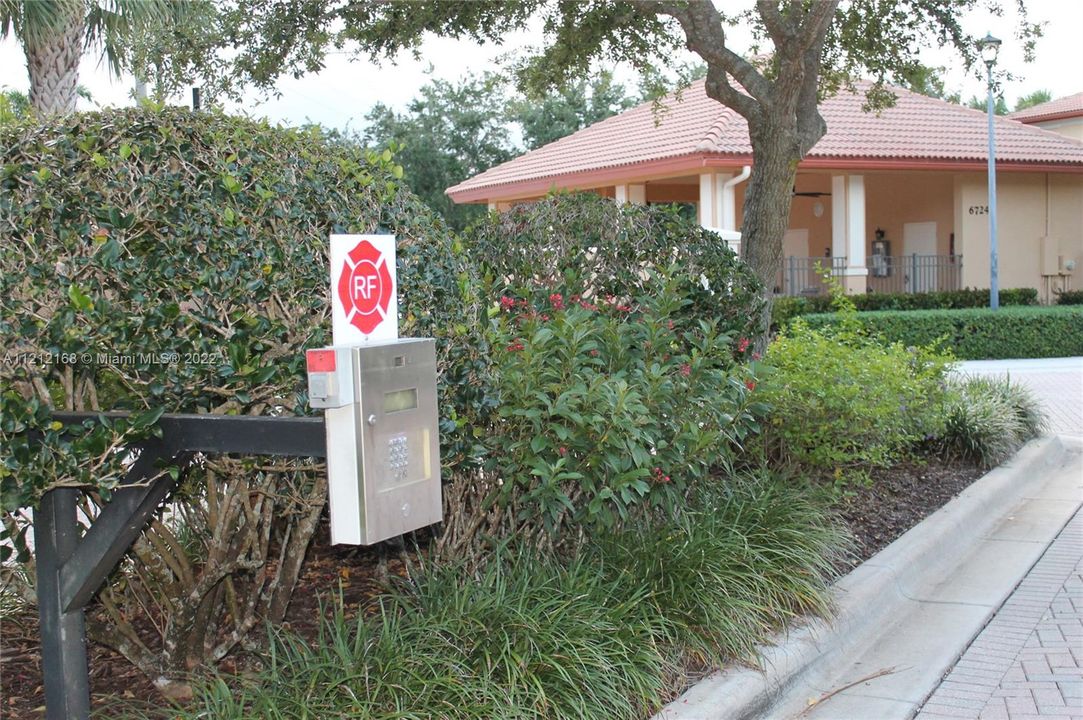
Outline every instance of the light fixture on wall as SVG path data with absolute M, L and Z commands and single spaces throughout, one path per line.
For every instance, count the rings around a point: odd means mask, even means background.
M 814 217 L 819 218 L 823 216 L 824 212 L 824 206 L 822 202 L 816 201 L 813 205 L 813 209 L 812 207 Z
M 877 241 L 883 241 L 885 237 L 885 231 L 878 227 L 875 231 L 874 235 Z

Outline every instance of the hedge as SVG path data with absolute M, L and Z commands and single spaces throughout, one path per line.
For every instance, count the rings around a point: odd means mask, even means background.
M 858 311 L 958 309 L 987 307 L 989 302 L 989 289 L 968 289 L 920 293 L 869 293 L 850 297 Z M 774 300 L 772 311 L 773 325 L 782 326 L 795 316 L 830 312 L 832 308 L 830 295 L 825 294 L 811 297 L 781 297 Z M 1000 289 L 999 298 L 1001 306 L 1030 306 L 1038 304 L 1038 291 L 1033 288 Z
M 487 356 L 475 331 L 480 311 L 472 298 L 471 264 L 452 233 L 410 192 L 399 187 L 391 154 L 367 151 L 311 130 L 290 130 L 216 113 L 192 113 L 177 109 L 128 109 L 68 116 L 47 124 L 6 127 L 0 131 L 0 216 L 5 220 L 0 235 L 0 331 L 7 340 L 6 362 L 0 372 L 4 390 L 19 388 L 46 404 L 90 409 L 257 414 L 308 414 L 303 349 L 330 343 L 326 248 L 328 233 L 373 232 L 381 225 L 397 235 L 401 334 L 437 337 L 442 411 L 442 461 L 456 465 L 472 454 L 476 440 L 461 421 L 494 402 L 485 393 Z M 4 510 L 31 503 L 51 481 L 34 471 L 35 477 L 3 477 Z M 85 357 L 94 362 L 26 364 L 20 358 Z M 151 361 L 161 356 L 181 359 L 168 364 Z M 112 356 L 136 362 L 109 362 Z
M 988 309 L 937 310 L 917 311 L 883 311 L 858 313 L 855 318 L 868 331 L 890 341 L 899 341 L 909 346 L 925 345 L 942 338 L 959 359 L 990 359 L 1062 357 L 1083 355 L 1083 306 L 1039 307 L 1006 307 L 994 312 Z M 805 320 L 811 327 L 823 327 L 840 321 L 835 314 L 806 315 Z
M 441 400 L 442 477 L 474 478 L 459 468 L 477 454 L 474 421 L 496 402 L 486 383 L 488 363 L 471 265 L 457 238 L 398 181 L 402 172 L 389 153 L 370 151 L 312 129 L 294 130 L 213 112 L 142 108 L 76 114 L 0 127 L 0 327 L 5 347 L 0 372 L 0 518 L 19 549 L 28 521 L 19 508 L 33 505 L 45 490 L 59 483 L 108 493 L 124 474 L 128 447 L 164 412 L 263 415 L 308 415 L 303 349 L 331 342 L 326 250 L 329 233 L 373 232 L 381 225 L 397 235 L 400 327 L 403 336 L 433 336 L 437 339 Z M 165 692 L 181 696 L 192 668 L 217 661 L 262 622 L 281 622 L 326 500 L 326 475 L 314 462 L 208 456 L 188 469 L 186 481 L 173 497 L 177 511 L 150 526 L 103 590 L 102 603 L 91 610 L 87 634 L 123 654 Z M 48 414 L 53 407 L 71 410 L 130 410 L 132 420 L 102 420 L 68 435 Z M 40 442 L 29 443 L 27 429 L 38 430 Z
M 1083 290 L 1081 290 L 1060 292 L 1057 296 L 1057 305 L 1083 305 Z

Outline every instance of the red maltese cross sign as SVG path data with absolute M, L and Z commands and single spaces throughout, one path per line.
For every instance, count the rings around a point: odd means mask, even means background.
M 335 345 L 353 345 L 379 340 L 392 340 L 398 338 L 395 239 L 392 235 L 331 235 L 331 273 L 333 341 Z

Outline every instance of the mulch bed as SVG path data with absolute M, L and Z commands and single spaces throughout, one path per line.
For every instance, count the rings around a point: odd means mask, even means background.
M 967 463 L 936 461 L 928 464 L 908 462 L 871 473 L 872 483 L 850 488 L 839 501 L 841 516 L 856 540 L 855 554 L 843 572 L 867 559 L 939 508 L 985 472 Z M 306 562 L 285 624 L 303 635 L 314 635 L 323 608 L 333 600 L 331 593 L 341 591 L 346 607 L 358 608 L 380 592 L 381 582 L 377 579 L 380 551 L 372 548 L 331 547 L 327 544 L 328 532 L 322 528 Z M 44 717 L 37 619 L 34 612 L 24 612 L 0 618 L 0 720 Z M 91 683 L 94 706 L 99 708 L 110 699 L 126 698 L 158 705 L 165 703 L 147 679 L 124 659 L 107 648 L 92 644 L 90 650 Z M 402 560 L 392 556 L 385 565 L 391 575 L 404 575 Z M 226 670 L 232 669 L 227 658 Z
M 970 463 L 937 461 L 926 464 L 912 461 L 898 464 L 890 468 L 873 470 L 869 484 L 849 488 L 840 501 L 840 515 L 856 541 L 855 555 L 846 567 L 842 568 L 844 572 L 866 560 L 944 505 L 986 472 Z

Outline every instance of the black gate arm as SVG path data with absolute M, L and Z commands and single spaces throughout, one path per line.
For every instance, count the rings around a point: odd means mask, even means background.
M 89 684 L 85 632 L 85 608 L 177 484 L 177 478 L 162 469 L 171 465 L 185 469 L 196 453 L 326 458 L 325 430 L 323 417 L 279 417 L 166 414 L 156 424 L 162 435 L 135 442 L 129 449 L 140 451 L 115 492 L 80 538 L 76 510 L 78 488 L 59 488 L 46 492 L 34 517 L 34 534 L 37 557 L 36 567 L 42 642 L 42 663 L 47 720 L 85 720 L 90 714 Z M 91 413 L 55 412 L 53 418 L 66 425 L 77 425 L 103 416 L 113 418 L 126 417 L 126 413 Z
M 140 534 L 147 523 L 176 485 L 174 478 L 159 469 L 163 463 L 179 465 L 183 469 L 190 458 L 190 454 L 174 454 L 165 444 L 156 440 L 141 445 L 142 452 L 129 469 L 122 483 L 78 542 L 71 556 L 60 568 L 60 588 L 63 610 L 67 612 L 85 607 Z
M 265 455 L 303 457 L 326 457 L 324 417 L 278 417 L 196 414 L 163 414 L 156 424 L 162 431 L 162 441 L 175 450 L 224 454 Z M 78 424 L 101 417 L 112 418 L 128 417 L 128 413 L 116 412 L 89 413 L 85 412 L 56 412 L 52 414 L 56 420 L 67 425 Z

